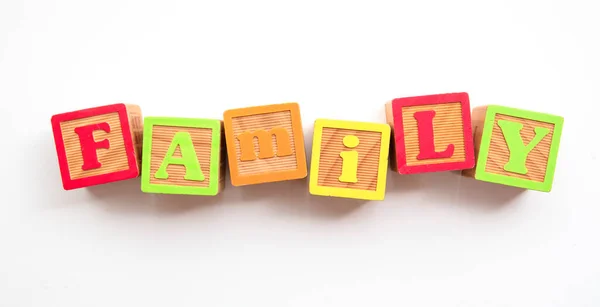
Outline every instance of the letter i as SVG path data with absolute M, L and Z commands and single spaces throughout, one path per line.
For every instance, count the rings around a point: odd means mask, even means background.
M 339 179 L 340 182 L 357 183 L 358 153 L 355 149 L 350 151 L 344 151 L 340 153 L 342 160 L 342 173 Z M 356 148 L 359 144 L 359 138 L 353 135 L 348 135 L 343 138 L 343 143 L 345 147 L 350 148 Z

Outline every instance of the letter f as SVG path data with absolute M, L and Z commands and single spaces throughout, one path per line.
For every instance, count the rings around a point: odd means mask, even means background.
M 110 145 L 108 139 L 96 142 L 92 133 L 97 130 L 102 130 L 107 133 L 111 132 L 110 131 L 110 125 L 106 122 L 94 124 L 75 128 L 75 133 L 78 134 L 83 158 L 83 164 L 82 168 L 84 171 L 99 168 L 101 167 L 101 163 L 98 160 L 97 149 L 109 149 Z

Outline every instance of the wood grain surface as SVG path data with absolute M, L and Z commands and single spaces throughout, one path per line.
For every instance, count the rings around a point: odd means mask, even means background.
M 492 135 L 485 172 L 531 180 L 539 182 L 543 182 L 545 178 L 549 152 L 554 130 L 554 124 L 510 116 L 502 114 L 497 114 L 494 120 L 494 126 L 492 131 Z M 523 127 L 521 134 L 524 144 L 528 144 L 535 136 L 534 128 L 539 127 L 543 127 L 551 130 L 532 150 L 527 157 L 526 162 L 527 174 L 521 174 L 505 171 L 503 166 L 508 162 L 510 153 L 501 129 L 498 124 L 498 120 L 504 120 L 522 123 Z
M 143 122 L 141 109 L 138 105 L 127 104 L 126 108 L 128 115 L 130 126 L 131 133 L 132 137 L 132 141 L 134 145 L 135 154 L 137 163 L 140 169 L 141 165 L 143 141 Z
M 219 162 L 219 177 L 218 188 L 219 194 L 225 187 L 226 168 L 227 164 L 227 152 L 225 135 L 224 130 L 222 126 L 222 121 L 221 123 L 221 133 L 220 140 L 221 140 L 219 156 L 220 161 Z
M 211 152 L 212 130 L 207 128 L 193 128 L 155 125 L 152 129 L 152 141 L 150 167 L 150 184 L 157 184 L 200 187 L 208 187 L 210 180 L 210 166 Z M 186 168 L 182 165 L 171 164 L 167 167 L 168 179 L 158 179 L 154 176 L 164 159 L 176 133 L 184 131 L 190 133 L 202 172 L 205 178 L 204 181 L 184 180 Z M 178 146 L 173 155 L 175 157 L 181 157 L 181 152 Z
M 390 141 L 389 152 L 389 166 L 394 172 L 398 172 L 398 164 L 396 152 L 397 151 L 396 146 L 395 136 L 394 121 L 393 108 L 392 101 L 388 101 L 385 105 L 386 118 L 386 122 L 390 125 L 391 129 Z
M 75 120 L 67 121 L 60 123 L 69 170 L 70 176 L 72 180 L 93 176 L 122 171 L 129 169 L 128 161 L 121 129 L 121 125 L 118 112 L 114 112 Z M 101 123 L 106 121 L 110 127 L 110 133 L 99 130 L 93 132 L 94 140 L 97 142 L 107 139 L 109 142 L 109 149 L 98 148 L 97 152 L 98 160 L 101 164 L 100 168 L 85 171 L 82 169 L 83 163 L 83 157 L 79 137 L 75 132 L 75 128 L 83 126 Z
M 474 148 L 475 166 L 472 168 L 463 170 L 461 174 L 467 177 L 474 177 L 475 175 L 477 163 L 479 157 L 480 147 L 482 139 L 485 118 L 487 110 L 487 106 L 481 106 L 473 109 L 471 114 L 472 126 L 472 132 L 473 136 Z
M 464 132 L 463 128 L 461 102 L 452 102 L 450 103 L 413 106 L 406 106 L 402 107 L 402 114 L 406 156 L 406 166 L 412 166 L 441 163 L 460 162 L 465 160 Z M 418 160 L 417 156 L 419 153 L 419 140 L 417 122 L 414 116 L 414 112 L 435 110 L 436 113 L 433 121 L 434 143 L 436 152 L 441 152 L 445 150 L 449 144 L 454 144 L 454 153 L 452 157 L 446 158 Z
M 345 129 L 324 127 L 323 129 L 319 160 L 318 181 L 319 186 L 347 188 L 374 191 L 377 187 L 378 172 L 381 143 L 381 132 L 352 130 Z M 354 183 L 339 182 L 339 178 L 342 170 L 342 160 L 340 152 L 354 150 L 358 151 L 358 168 L 357 175 L 358 181 Z M 359 139 L 359 145 L 354 148 L 347 148 L 343 143 L 343 138 L 348 135 L 356 135 Z
M 251 175 L 278 171 L 293 170 L 298 169 L 296 154 L 294 137 L 292 129 L 291 111 L 282 111 L 277 112 L 236 117 L 231 119 L 234 137 L 235 135 L 235 153 L 238 164 L 238 169 L 239 175 Z M 278 147 L 275 136 L 271 136 L 271 141 L 274 149 L 275 157 L 263 159 L 258 159 L 251 161 L 240 161 L 241 151 L 239 139 L 236 138 L 240 133 L 247 132 L 253 132 L 257 130 L 268 130 L 276 127 L 282 127 L 287 131 L 292 151 L 292 155 L 281 157 L 277 157 Z M 259 151 L 258 138 L 253 138 L 254 152 L 258 155 Z

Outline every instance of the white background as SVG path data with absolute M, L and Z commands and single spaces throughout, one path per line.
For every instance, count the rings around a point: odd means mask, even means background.
M 598 89 L 600 85 L 599 2 L 575 0 L 555 1 L 307 1 L 33 1 L 1 0 L 0 5 L 0 93 L 2 144 L 2 197 L 0 201 L 0 307 L 177 306 L 311 306 L 433 306 L 438 307 L 459 306 L 600 306 L 600 203 L 598 199 Z M 389 173 L 386 201 L 370 203 L 310 196 L 306 180 L 235 188 L 228 184 L 223 195 L 213 198 L 141 194 L 138 179 L 68 192 L 62 190 L 50 124 L 52 114 L 118 102 L 141 104 L 144 115 L 219 118 L 229 108 L 295 101 L 300 102 L 308 154 L 311 148 L 313 120 L 320 118 L 384 122 L 384 103 L 392 98 L 459 91 L 469 91 L 472 105 L 499 104 L 565 116 L 565 124 L 552 193 L 518 192 L 514 189 L 464 178 L 452 173 L 405 176 Z

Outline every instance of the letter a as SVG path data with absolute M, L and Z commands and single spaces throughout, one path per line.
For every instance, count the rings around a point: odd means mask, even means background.
M 504 169 L 505 171 L 522 174 L 527 174 L 526 162 L 527 156 L 531 151 L 550 131 L 549 129 L 542 127 L 537 127 L 534 129 L 535 135 L 528 145 L 525 146 L 520 133 L 523 127 L 521 123 L 503 120 L 498 120 L 498 124 L 501 129 L 507 144 L 509 152 L 509 161 L 505 164 Z
M 414 117 L 417 121 L 419 148 L 419 153 L 416 158 L 419 160 L 446 158 L 452 157 L 454 150 L 454 144 L 449 144 L 445 150 L 441 152 L 435 152 L 433 125 L 433 119 L 436 113 L 433 109 L 429 111 L 420 111 L 414 113 Z
M 102 164 L 98 161 L 97 150 L 100 149 L 109 149 L 110 145 L 108 139 L 105 139 L 99 142 L 96 142 L 92 133 L 97 130 L 101 130 L 107 133 L 110 133 L 110 126 L 106 121 L 101 123 L 78 127 L 74 129 L 75 133 L 78 134 L 84 163 L 82 167 L 83 171 L 100 168 Z
M 171 164 L 183 165 L 186 170 L 184 178 L 185 180 L 200 181 L 204 181 L 205 178 L 201 170 L 200 166 L 192 140 L 191 135 L 187 132 L 177 132 L 174 137 L 163 161 L 154 176 L 157 179 L 168 179 L 167 167 Z M 174 153 L 178 146 L 179 146 L 181 153 L 181 157 L 173 157 Z
M 341 182 L 354 183 L 358 182 L 357 178 L 358 160 L 358 153 L 355 149 L 350 151 L 344 151 L 340 153 L 342 160 L 342 173 L 338 180 Z M 354 148 L 359 145 L 359 138 L 353 135 L 348 135 L 343 138 L 343 143 L 345 147 L 350 148 Z

